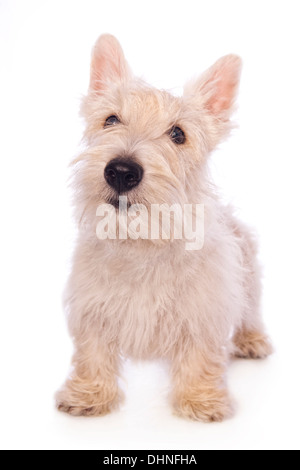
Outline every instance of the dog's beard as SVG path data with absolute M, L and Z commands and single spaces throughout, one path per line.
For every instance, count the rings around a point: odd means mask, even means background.
M 182 239 L 183 225 L 182 206 L 178 204 L 171 205 L 165 204 L 151 204 L 143 199 L 139 199 L 138 204 L 133 198 L 129 199 L 125 194 L 108 200 L 110 204 L 101 205 L 97 215 L 105 218 L 104 222 L 99 224 L 97 234 L 99 239 L 104 239 L 109 238 L 115 240 L 147 240 L 153 243 L 166 243 L 178 239 Z M 105 226 L 105 234 L 100 232 Z M 181 233 L 179 238 L 176 234 Z

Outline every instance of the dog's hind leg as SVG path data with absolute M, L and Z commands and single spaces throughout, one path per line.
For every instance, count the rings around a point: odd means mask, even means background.
M 261 271 L 257 257 L 257 244 L 255 239 L 246 226 L 236 220 L 232 217 L 231 221 L 233 226 L 234 233 L 241 247 L 242 260 L 244 271 L 245 305 L 242 317 L 242 323 L 235 332 L 233 339 L 233 353 L 236 357 L 258 359 L 265 358 L 274 352 L 269 339 L 265 332 L 265 328 L 262 320 L 261 309 L 261 292 L 262 288 L 261 275 Z

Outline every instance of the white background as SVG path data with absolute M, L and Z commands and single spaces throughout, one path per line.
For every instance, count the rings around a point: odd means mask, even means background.
M 217 1 L 211 0 L 110 1 L 74 0 L 0 0 L 0 159 L 1 242 L 0 353 L 1 366 L 0 385 L 0 447 L 7 449 L 286 449 L 300 448 L 299 421 L 300 416 L 299 341 L 300 319 L 299 282 L 300 153 L 299 88 L 299 2 L 288 0 Z M 98 35 L 107 31 L 117 36 L 134 71 L 156 86 L 169 89 L 181 87 L 185 80 L 199 73 L 224 54 L 232 52 L 242 55 L 244 65 L 237 118 L 240 127 L 212 158 L 213 171 L 226 199 L 239 206 L 242 218 L 257 228 L 260 235 L 261 257 L 265 270 L 263 307 L 265 320 L 276 348 L 276 354 L 265 362 L 235 361 L 229 369 L 229 385 L 238 407 L 235 418 L 222 424 L 208 425 L 185 421 L 174 416 L 167 400 L 169 380 L 163 365 L 155 363 L 127 363 L 125 371 L 127 400 L 121 410 L 109 416 L 94 419 L 74 418 L 58 413 L 54 408 L 52 397 L 67 375 L 72 350 L 61 306 L 61 295 L 68 269 L 74 235 L 67 187 L 68 163 L 75 154 L 83 130 L 78 114 L 80 96 L 88 89 L 90 49 Z

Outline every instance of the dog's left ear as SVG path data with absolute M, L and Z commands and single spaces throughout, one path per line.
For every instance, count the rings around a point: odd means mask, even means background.
M 102 93 L 110 84 L 124 81 L 130 77 L 130 69 L 124 55 L 122 48 L 118 41 L 114 36 L 107 34 L 100 36 L 95 45 L 92 52 L 91 70 L 90 77 L 90 90 L 96 92 Z
M 240 57 L 233 55 L 227 55 L 220 59 L 210 68 L 195 82 L 188 85 L 185 90 L 185 94 L 191 98 L 198 100 L 202 107 L 215 117 L 222 120 L 228 120 L 232 110 L 239 84 L 242 64 Z

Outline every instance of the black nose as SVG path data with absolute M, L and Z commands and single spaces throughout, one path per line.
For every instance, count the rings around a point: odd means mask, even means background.
M 106 180 L 108 184 L 112 187 L 120 194 L 129 191 L 138 186 L 141 181 L 143 177 L 144 172 L 142 167 L 137 163 L 131 160 L 119 159 L 114 159 L 107 165 L 104 171 L 104 175 Z

